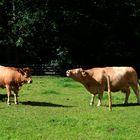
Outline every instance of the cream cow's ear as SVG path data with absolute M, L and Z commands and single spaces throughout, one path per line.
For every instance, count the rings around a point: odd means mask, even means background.
M 83 69 L 81 68 L 79 68 L 79 72 L 83 72 Z
M 82 72 L 84 70 L 81 68 L 77 68 L 76 71 L 76 73 Z

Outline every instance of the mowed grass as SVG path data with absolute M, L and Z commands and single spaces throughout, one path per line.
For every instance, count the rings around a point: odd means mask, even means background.
M 96 107 L 96 105 L 91 106 L 89 105 L 90 97 L 89 93 L 80 83 L 76 82 L 71 79 L 66 77 L 54 76 L 33 76 L 33 84 L 24 85 L 19 92 L 19 105 L 15 105 L 12 102 L 11 106 L 7 106 L 6 101 L 5 93 L 5 89 L 0 89 L 0 140 L 140 140 L 140 107 L 136 104 L 136 98 L 132 90 L 129 100 L 130 104 L 127 106 L 123 106 L 124 96 L 121 92 L 114 93 L 112 94 L 113 104 L 113 111 L 109 113 L 108 104 L 108 99 L 106 91 L 103 98 L 103 107 Z M 97 105 L 97 97 L 95 102 Z

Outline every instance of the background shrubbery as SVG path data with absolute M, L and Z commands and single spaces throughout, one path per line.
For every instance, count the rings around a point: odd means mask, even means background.
M 114 1 L 106 0 L 69 0 L 71 1 L 63 0 L 60 1 L 56 0 L 35 0 L 37 1 L 29 0 L 1 0 L 0 5 L 0 45 L 1 49 L 0 54 L 0 63 L 12 63 L 16 64 L 27 63 L 43 63 L 59 65 L 62 67 L 74 65 L 80 65 L 86 67 L 96 66 L 113 65 L 131 65 L 135 67 L 139 70 L 139 62 L 140 30 L 140 2 L 133 0 L 112 0 Z

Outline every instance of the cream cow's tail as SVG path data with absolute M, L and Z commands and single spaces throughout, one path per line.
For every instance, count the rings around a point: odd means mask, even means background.
M 107 85 L 108 93 L 109 107 L 109 111 L 112 111 L 112 99 L 110 85 L 110 76 L 106 74 L 105 73 L 107 80 Z

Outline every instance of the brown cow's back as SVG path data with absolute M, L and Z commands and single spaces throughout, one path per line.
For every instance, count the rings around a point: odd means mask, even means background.
M 20 73 L 12 69 L 0 66 L 0 85 L 1 87 L 5 87 L 6 84 L 12 85 L 10 84 L 14 81 L 17 81 L 17 83 L 20 77 Z

